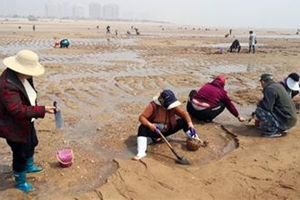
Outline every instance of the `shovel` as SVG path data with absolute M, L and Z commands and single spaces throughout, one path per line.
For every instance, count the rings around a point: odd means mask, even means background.
M 62 128 L 63 124 L 62 116 L 61 112 L 57 107 L 57 103 L 55 100 L 53 103 L 54 108 L 55 106 L 55 110 L 54 112 L 55 118 L 56 128 L 58 129 Z
M 158 130 L 156 130 L 167 144 L 168 146 L 176 157 L 177 157 L 178 160 L 176 162 L 180 164 L 187 165 L 191 164 L 189 162 L 186 158 L 182 157 L 179 156 L 175 151 L 171 145 L 165 137 L 161 132 L 161 131 L 157 129 Z
M 249 124 L 254 118 L 255 120 L 255 112 L 253 112 L 252 111 L 251 116 L 247 121 Z

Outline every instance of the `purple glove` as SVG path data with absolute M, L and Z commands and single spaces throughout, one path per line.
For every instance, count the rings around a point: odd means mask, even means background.
M 197 133 L 195 129 L 193 128 L 188 129 L 190 130 L 190 135 L 193 139 L 194 138 L 197 136 Z
M 149 126 L 150 130 L 154 132 L 159 135 L 159 130 L 160 130 L 158 126 L 155 124 L 150 124 Z
M 198 135 L 195 129 L 194 128 L 190 128 L 186 133 L 186 135 L 190 138 L 191 138 L 195 139 L 200 140 Z
M 160 130 L 158 126 L 155 126 L 155 128 L 154 132 L 158 134 L 159 135 L 160 135 L 159 132 Z

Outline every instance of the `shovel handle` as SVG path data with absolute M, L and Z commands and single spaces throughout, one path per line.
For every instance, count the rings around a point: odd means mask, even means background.
M 175 151 L 169 142 L 161 132 L 161 131 L 157 129 L 158 130 L 156 130 L 163 139 L 167 144 L 168 146 L 177 158 L 181 160 L 182 159 Z
M 170 148 L 172 149 L 172 147 L 170 143 L 169 142 L 161 132 L 159 129 L 156 129 L 156 132 L 160 134 L 158 135 L 162 136 L 160 137 L 163 138 L 163 139 L 167 144 L 169 147 Z
M 53 103 L 54 108 L 55 106 L 54 114 L 58 113 L 57 112 L 57 102 L 55 100 Z

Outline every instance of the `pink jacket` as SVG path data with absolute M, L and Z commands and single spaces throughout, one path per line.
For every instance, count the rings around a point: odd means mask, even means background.
M 227 94 L 227 92 L 224 88 L 224 81 L 223 83 L 220 79 L 216 79 L 211 82 L 212 83 L 207 83 L 201 88 L 198 91 L 193 98 L 194 99 L 195 99 L 199 102 L 209 104 L 211 108 L 216 107 L 220 102 L 224 103 L 227 109 L 236 117 L 240 116 L 239 115 L 238 111 L 232 103 L 231 100 Z

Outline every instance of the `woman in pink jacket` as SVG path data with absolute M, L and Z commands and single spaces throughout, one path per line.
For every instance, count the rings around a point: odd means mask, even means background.
M 196 90 L 192 90 L 189 95 L 187 106 L 187 110 L 190 115 L 194 118 L 200 121 L 210 122 L 217 116 L 224 111 L 225 107 L 241 122 L 246 121 L 243 117 L 239 115 L 239 113 L 235 107 L 232 103 L 231 100 L 227 94 L 227 92 L 224 88 L 226 80 L 224 76 L 219 75 L 211 82 L 206 84 L 201 88 L 197 92 Z

